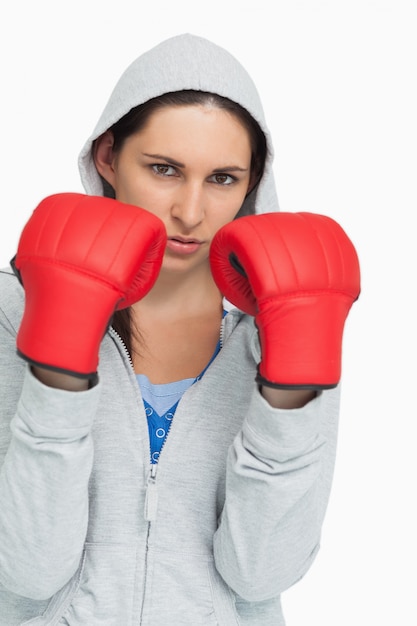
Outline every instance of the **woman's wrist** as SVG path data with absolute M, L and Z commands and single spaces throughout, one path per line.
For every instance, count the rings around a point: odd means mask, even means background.
M 260 389 L 262 395 L 272 407 L 282 409 L 294 409 L 301 408 L 316 397 L 316 391 L 312 390 L 307 390 L 293 389 L 295 390 L 277 389 L 266 386 L 261 386 Z
M 36 366 L 32 366 L 32 372 L 37 379 L 42 383 L 53 388 L 69 391 L 86 391 L 89 387 L 89 380 L 66 374 L 54 371 L 44 368 Z

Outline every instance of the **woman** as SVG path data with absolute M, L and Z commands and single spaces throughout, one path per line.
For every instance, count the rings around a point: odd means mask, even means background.
M 2 271 L 0 455 L 0 625 L 34 624 L 91 625 L 284 625 L 279 596 L 307 572 L 318 550 L 334 467 L 339 399 L 339 375 L 322 368 L 318 340 L 306 372 L 292 364 L 318 330 L 304 330 L 298 315 L 294 333 L 280 317 L 275 296 L 262 300 L 263 278 L 277 245 L 275 231 L 285 234 L 293 228 L 278 211 L 271 166 L 272 148 L 257 92 L 247 73 L 230 54 L 206 40 L 188 34 L 169 39 L 137 59 L 120 78 L 95 129 L 79 156 L 80 173 L 87 195 L 59 194 L 42 202 L 27 224 L 11 269 Z M 358 291 L 357 261 L 349 247 L 351 277 L 344 305 L 327 305 L 339 339 L 347 312 Z M 123 266 L 123 282 L 106 265 L 111 255 Z M 111 229 L 104 238 L 102 215 L 110 216 Z M 290 348 L 282 347 L 281 328 L 290 339 Z M 331 347 L 328 361 L 337 361 L 338 349 Z M 252 295 L 247 288 L 247 281 L 259 285 Z M 47 233 L 50 259 L 44 263 Z M 252 236 L 253 218 L 260 230 Z

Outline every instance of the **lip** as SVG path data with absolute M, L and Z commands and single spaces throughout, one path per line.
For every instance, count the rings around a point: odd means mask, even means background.
M 203 243 L 202 241 L 197 239 L 191 238 L 187 238 L 180 236 L 173 236 L 167 238 L 167 250 L 177 254 L 183 255 L 192 254 L 196 252 L 200 248 Z

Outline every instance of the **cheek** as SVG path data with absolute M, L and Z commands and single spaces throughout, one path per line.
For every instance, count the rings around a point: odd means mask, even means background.
M 151 210 L 161 204 L 161 200 L 157 195 L 154 190 L 142 177 L 136 176 L 120 176 L 117 178 L 116 195 L 117 199 L 133 205 L 139 206 L 146 209 Z
M 222 208 L 221 215 L 220 219 L 223 221 L 223 224 L 233 221 L 237 214 L 241 208 L 246 196 L 246 186 L 243 190 L 241 189 L 235 191 L 229 198 Z
M 220 228 L 233 221 L 235 218 L 241 207 L 240 203 L 232 209 L 234 210 L 228 209 L 218 211 L 213 219 L 212 223 L 212 227 L 213 232 L 217 232 Z

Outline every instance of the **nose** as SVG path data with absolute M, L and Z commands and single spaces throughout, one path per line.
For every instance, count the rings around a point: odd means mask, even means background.
M 185 230 L 191 230 L 199 224 L 200 224 L 204 217 L 204 194 L 200 184 L 198 182 L 194 183 L 189 183 L 181 185 L 181 189 L 178 190 L 172 206 L 171 214 L 175 219 L 181 221 Z

